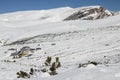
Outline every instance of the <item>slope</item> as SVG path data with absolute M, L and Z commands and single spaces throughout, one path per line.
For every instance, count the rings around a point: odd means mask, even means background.
M 35 15 L 33 15 L 34 11 L 32 11 L 32 18 L 26 18 L 21 17 L 16 20 L 10 18 L 12 14 L 17 16 L 17 14 L 21 15 L 22 17 L 24 12 L 21 12 L 0 15 L 6 17 L 7 19 L 0 18 L 3 19 L 0 21 L 1 25 L 0 34 L 0 38 L 3 42 L 7 40 L 6 44 L 10 44 L 12 45 L 5 46 L 1 46 L 0 49 L 1 53 L 0 54 L 0 80 L 23 80 L 22 78 L 20 79 L 17 78 L 16 72 L 23 70 L 29 73 L 29 69 L 32 68 L 39 70 L 41 70 L 45 61 L 47 56 L 51 56 L 52 58 L 52 63 L 57 56 L 58 58 L 59 56 L 62 67 L 57 70 L 58 74 L 54 76 L 50 76 L 48 73 L 36 72 L 36 76 L 32 76 L 29 80 L 64 80 L 116 80 L 120 80 L 120 73 L 119 69 L 120 63 L 120 31 L 120 15 L 111 16 L 107 18 L 95 20 L 89 21 L 91 20 L 85 20 L 65 21 L 61 21 L 64 17 L 63 18 L 59 18 L 59 20 L 55 19 L 55 21 L 50 23 L 51 17 L 49 21 L 45 20 L 47 22 L 39 22 L 38 17 L 34 18 Z M 29 46 L 32 48 L 39 48 L 37 47 L 43 48 L 41 52 L 32 53 L 32 56 L 29 57 L 27 56 L 18 59 L 14 59 L 10 56 L 13 52 L 8 50 L 14 47 L 18 51 L 25 46 Z M 90 64 L 85 67 L 79 68 L 79 64 L 84 64 L 90 62 L 88 61 L 93 61 L 101 63 L 96 66 Z M 57 13 L 68 10 L 68 12 L 65 16 L 69 13 L 71 14 L 71 11 L 74 9 L 68 8 L 60 8 Z M 29 10 L 28 13 L 25 12 L 26 15 L 29 15 Z M 58 9 L 53 9 L 53 11 L 55 10 L 56 11 Z M 9 14 L 10 15 L 9 20 L 8 19 Z M 20 42 L 18 41 L 22 42 L 24 43 L 18 43 Z M 40 14 L 36 15 L 37 16 Z M 16 62 L 13 61 L 15 60 Z

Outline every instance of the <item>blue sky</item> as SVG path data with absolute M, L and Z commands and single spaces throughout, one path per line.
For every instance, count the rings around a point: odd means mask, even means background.
M 0 14 L 5 13 L 17 11 L 33 10 L 49 9 L 54 8 L 62 7 L 66 6 L 75 7 L 87 6 L 94 5 L 101 5 L 111 10 L 116 11 L 120 11 L 120 0 L 0 0 Z

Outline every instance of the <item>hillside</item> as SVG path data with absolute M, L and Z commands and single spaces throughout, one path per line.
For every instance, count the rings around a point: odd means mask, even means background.
M 90 14 L 85 15 L 87 16 L 76 18 L 75 16 L 75 20 L 71 20 L 67 19 L 67 22 L 65 19 L 71 16 L 73 17 L 74 14 L 81 12 L 81 10 L 85 13 L 92 10 L 98 8 L 99 10 L 100 6 L 86 6 L 88 7 L 72 8 L 68 7 L 64 7 L 60 8 L 47 10 L 24 11 L 2 14 L 0 14 L 0 39 L 1 43 L 0 50 L 1 51 L 0 56 L 0 80 L 25 80 L 22 78 L 17 78 L 17 77 L 16 73 L 20 71 L 21 70 L 27 72 L 28 74 L 31 68 L 35 69 L 35 73 L 31 76 L 29 80 L 120 80 L 120 68 L 119 70 L 120 62 L 120 36 L 120 14 L 113 15 L 114 13 L 108 10 L 106 8 L 104 12 L 97 13 L 103 17 L 88 20 L 86 17 L 96 17 L 96 15 Z M 52 58 L 51 64 L 55 61 L 56 57 L 59 57 L 61 65 L 61 67 L 57 69 L 56 68 L 57 75 L 53 75 L 55 76 L 48 74 L 50 73 L 49 66 L 46 67 L 45 64 L 46 58 L 49 56 L 53 57 Z M 21 55 L 24 50 L 28 50 L 26 54 Z M 45 73 L 41 71 L 44 69 L 44 68 L 48 70 Z M 31 50 L 31 52 L 28 51 Z

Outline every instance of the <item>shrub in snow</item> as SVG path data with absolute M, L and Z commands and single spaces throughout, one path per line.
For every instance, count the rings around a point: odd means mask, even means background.
M 95 66 L 99 64 L 98 62 L 94 61 L 88 63 L 91 64 L 95 65 Z
M 83 63 L 79 64 L 79 68 L 84 67 L 86 67 L 90 64 L 97 66 L 99 63 L 95 61 L 88 61 L 88 63 Z
M 34 71 L 32 67 L 30 70 L 30 75 L 33 75 Z
M 47 59 L 46 59 L 44 64 L 46 65 L 43 67 L 44 68 L 40 70 L 43 72 L 47 72 L 48 71 L 50 66 L 51 66 L 51 62 L 52 58 L 48 56 Z
M 87 63 L 81 63 L 81 65 L 80 63 L 78 68 L 85 67 L 89 64 Z
M 50 66 L 52 58 L 48 56 L 45 62 L 46 67 L 47 66 Z
M 17 73 L 17 78 L 30 78 L 31 75 L 36 75 L 35 72 L 36 71 L 32 68 L 30 68 L 30 72 L 29 73 L 22 71 L 17 72 L 16 75 Z
M 59 62 L 57 62 L 56 68 L 57 68 L 61 67 L 61 63 Z
M 43 73 L 49 71 L 45 68 L 41 69 L 41 70 Z
M 54 61 L 51 66 L 51 62 L 52 58 L 48 56 L 45 62 L 45 66 L 43 67 L 46 67 L 40 70 L 43 72 L 47 72 L 51 75 L 56 75 L 57 74 L 56 69 L 62 66 L 61 65 L 61 64 L 59 60 L 59 57 L 56 57 L 55 59 L 55 63 Z
M 7 62 L 10 62 L 8 59 Z
M 5 62 L 6 62 L 6 60 L 2 61 Z
M 30 75 L 27 73 L 23 71 L 20 71 L 15 74 L 17 74 L 17 78 L 30 78 Z
M 12 61 L 15 62 L 16 62 L 16 60 Z
M 52 75 L 56 75 L 57 74 L 56 69 L 56 64 L 57 63 L 53 62 L 51 68 L 50 66 L 50 71 L 52 71 L 48 74 Z
M 59 57 L 56 57 L 56 62 L 59 62 Z
M 56 57 L 56 68 L 62 67 L 61 66 L 61 64 L 59 60 L 59 57 Z

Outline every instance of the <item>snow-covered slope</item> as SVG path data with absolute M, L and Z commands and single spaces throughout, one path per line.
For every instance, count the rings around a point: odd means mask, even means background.
M 85 80 L 120 80 L 120 68 L 119 70 L 120 62 L 120 28 L 120 16 L 119 14 L 105 18 L 94 20 L 77 20 L 63 21 L 64 19 L 78 11 L 86 8 L 88 9 L 99 8 L 99 6 L 87 6 L 89 7 L 75 8 L 65 7 L 54 9 L 49 10 L 31 11 L 23 11 L 11 13 L 3 14 L 0 15 L 0 42 L 2 46 L 0 46 L 0 80 L 25 80 L 23 79 L 18 79 L 16 73 L 17 72 L 21 70 L 25 71 L 29 73 L 29 69 L 32 68 L 39 70 L 41 70 L 46 59 L 46 57 L 51 56 L 52 58 L 52 62 L 54 62 L 55 58 L 58 57 L 60 58 L 61 66 L 62 67 L 56 70 L 58 74 L 54 76 L 50 76 L 48 72 L 44 73 L 37 71 L 36 72 L 34 76 L 31 76 L 30 80 Z M 23 46 L 29 46 L 33 49 L 35 48 L 39 48 L 43 49 L 39 52 L 29 53 L 32 55 L 28 55 L 22 58 L 14 59 L 10 56 L 14 51 L 11 50 L 15 48 L 18 52 Z M 97 66 L 90 64 L 85 67 L 79 68 L 79 64 L 85 64 L 89 62 L 90 61 L 100 62 Z M 104 11 L 109 14 L 111 13 Z M 92 15 L 93 17 L 96 15 Z M 16 62 L 13 61 L 15 60 Z
M 98 17 L 100 18 L 109 17 L 107 16 L 112 16 L 113 14 L 113 13 L 102 7 L 98 6 L 86 6 L 88 7 L 76 8 L 65 7 L 53 9 L 47 10 L 40 10 L 28 11 L 12 12 L 14 13 L 1 14 L 0 17 L 0 22 L 1 26 L 12 27 L 16 27 L 16 25 L 21 27 L 21 23 L 23 27 L 24 26 L 29 26 L 34 25 L 32 24 L 34 21 L 34 24 L 47 23 L 50 22 L 56 22 L 64 20 L 70 20 L 66 17 L 72 16 L 70 15 L 73 15 L 72 18 L 77 19 L 86 19 L 90 17 L 94 17 L 92 18 L 97 19 Z M 79 16 L 84 15 L 81 17 Z M 77 16 L 74 16 L 75 15 Z
M 76 30 L 80 30 L 89 28 L 93 28 L 109 26 L 119 25 L 120 23 L 119 24 L 120 18 L 119 20 L 120 15 L 115 15 L 117 16 L 114 16 L 100 20 L 90 21 L 85 21 L 81 20 L 64 22 L 63 21 L 47 23 L 40 24 L 42 23 L 38 22 L 40 20 L 37 20 L 38 23 L 36 25 L 36 21 L 34 21 L 33 19 L 32 23 L 31 21 L 29 27 L 27 23 L 30 21 L 27 22 L 26 20 L 25 22 L 19 21 L 19 23 L 13 22 L 15 21 L 11 22 L 4 22 L 4 27 L 2 23 L 1 25 L 0 34 L 3 34 L 1 35 L 0 35 L 0 39 L 5 39 L 6 42 L 6 39 L 8 43 L 24 38 L 31 37 L 42 34 L 55 33 L 60 32 L 71 31 Z M 10 25 L 14 25 L 14 27 L 12 26 Z
M 67 7 L 62 7 L 64 8 L 59 8 L 47 10 L 40 10 L 26 11 L 22 11 L 10 13 L 2 14 L 0 16 L 0 21 L 3 22 L 4 25 L 4 22 L 8 22 L 8 25 L 10 21 L 11 23 L 14 22 L 14 25 L 12 25 L 11 24 L 11 28 L 13 26 L 14 27 L 15 24 L 25 23 L 26 23 L 26 27 L 27 25 L 31 25 L 31 21 L 32 23 L 33 21 L 37 23 L 35 24 L 40 23 L 45 23 L 52 22 L 61 21 L 66 17 L 71 14 L 73 14 L 71 13 L 75 10 L 73 8 Z

